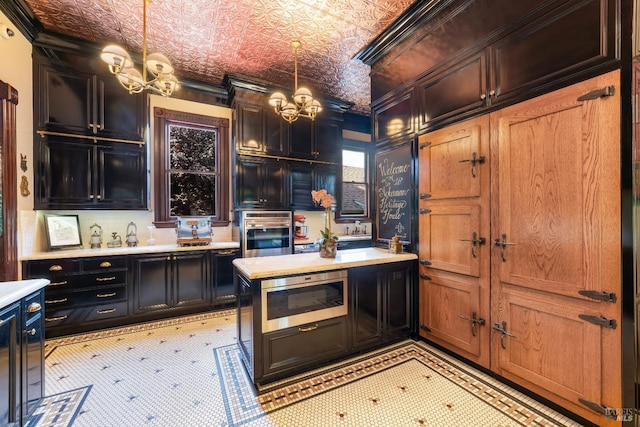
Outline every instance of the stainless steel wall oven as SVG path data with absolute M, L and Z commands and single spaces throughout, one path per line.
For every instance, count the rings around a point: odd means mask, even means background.
M 240 234 L 242 257 L 252 257 L 274 255 L 293 254 L 293 232 L 292 211 L 255 211 L 240 211 Z
M 262 332 L 264 333 L 295 326 L 304 325 L 348 314 L 347 270 L 327 272 L 265 280 L 261 281 Z

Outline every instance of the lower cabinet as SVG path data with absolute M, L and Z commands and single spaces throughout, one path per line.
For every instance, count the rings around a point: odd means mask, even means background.
M 212 252 L 212 275 L 214 278 L 213 285 L 213 299 L 214 305 L 219 306 L 234 304 L 236 300 L 236 293 L 233 281 L 233 260 L 239 256 L 239 249 L 230 249 L 228 250 L 219 250 Z
M 118 326 L 173 315 L 200 312 L 214 308 L 231 306 L 235 303 L 236 295 L 234 286 L 232 261 L 238 256 L 238 249 L 221 249 L 215 250 L 206 248 L 182 251 L 126 255 L 51 259 L 23 261 L 23 279 L 44 278 L 51 281 L 45 289 L 44 314 L 47 338 Z
M 23 278 L 44 278 L 50 280 L 50 284 L 45 288 L 45 314 L 44 318 L 47 338 L 111 326 L 116 322 L 125 322 L 128 315 L 128 292 L 129 294 L 127 256 L 112 256 L 110 257 L 97 257 L 27 261 L 23 265 Z
M 210 272 L 209 251 L 193 251 L 189 252 L 164 253 L 149 255 L 132 256 L 133 278 L 133 296 L 134 306 L 133 310 L 135 314 L 179 308 L 209 305 L 211 300 L 211 288 L 209 284 Z
M 263 350 L 263 370 L 264 376 L 274 376 L 281 372 L 285 373 L 292 368 L 300 369 L 323 360 L 346 354 L 348 350 L 348 320 L 346 316 L 342 316 L 323 321 L 263 334 L 262 344 Z
M 44 391 L 44 327 L 41 309 L 44 304 L 43 291 L 37 291 L 18 301 L 0 309 L 0 425 L 7 426 L 13 426 L 24 425 L 28 416 L 39 403 Z
M 385 266 L 377 266 L 354 268 L 349 271 L 349 290 L 352 339 L 353 349 L 362 349 L 379 345 L 382 343 L 407 337 L 412 331 L 411 318 L 413 300 L 412 296 L 413 264 L 401 263 Z

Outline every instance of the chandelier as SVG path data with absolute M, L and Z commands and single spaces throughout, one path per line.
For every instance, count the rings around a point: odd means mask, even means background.
M 289 123 L 296 121 L 300 116 L 314 120 L 316 116 L 322 109 L 321 105 L 317 100 L 313 99 L 312 95 L 309 89 L 302 87 L 298 88 L 297 63 L 297 54 L 298 50 L 301 46 L 301 41 L 295 40 L 290 43 L 294 51 L 294 89 L 293 102 L 289 102 L 284 94 L 277 92 L 272 94 L 269 100 L 269 104 L 274 107 L 276 113 Z
M 178 82 L 175 76 L 173 75 L 174 69 L 167 57 L 159 53 L 150 54 L 147 58 L 146 46 L 147 2 L 152 0 L 143 0 L 143 49 L 142 56 L 143 64 L 141 73 L 135 68 L 130 55 L 122 47 L 115 45 L 109 45 L 104 48 L 100 56 L 102 60 L 108 64 L 110 72 L 115 75 L 120 83 L 130 94 L 139 93 L 146 89 L 164 96 L 170 96 L 174 90 L 178 87 Z M 147 80 L 149 72 L 152 78 Z

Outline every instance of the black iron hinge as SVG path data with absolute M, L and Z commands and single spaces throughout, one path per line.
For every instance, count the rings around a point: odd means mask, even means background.
M 422 323 L 420 323 L 419 328 L 425 331 L 430 332 L 431 332 L 431 329 L 424 324 Z
M 428 214 L 432 212 L 430 209 L 424 208 L 419 210 L 419 214 Z
M 607 302 L 616 302 L 617 298 L 616 294 L 614 293 L 605 292 L 589 290 L 579 290 L 578 293 L 583 296 L 593 299 L 597 300 L 601 300 Z
M 578 101 L 582 101 L 598 99 L 598 98 L 608 96 L 613 96 L 615 93 L 615 86 L 611 85 L 612 86 L 607 86 L 601 89 L 595 90 L 581 96 L 577 98 Z
M 432 280 L 430 276 L 426 275 L 427 274 L 420 273 L 420 275 L 419 275 L 421 279 L 426 280 Z
M 419 198 L 421 199 L 419 200 L 424 200 L 430 198 L 431 196 L 431 194 L 427 193 L 420 193 Z
M 612 408 L 602 405 L 581 398 L 577 399 L 584 405 L 596 412 L 601 414 L 610 419 L 616 420 L 618 416 L 616 409 Z
M 584 320 L 599 326 L 605 327 L 606 328 L 615 329 L 617 325 L 616 319 L 610 319 L 593 315 L 579 314 L 578 317 Z
M 426 266 L 430 266 L 431 264 L 431 262 L 426 259 L 422 258 L 419 261 L 420 264 Z
M 419 145 L 419 149 L 422 149 L 427 147 L 431 145 L 431 142 L 425 142 Z

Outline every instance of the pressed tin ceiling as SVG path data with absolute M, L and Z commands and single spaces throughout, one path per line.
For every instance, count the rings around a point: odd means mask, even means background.
M 327 97 L 354 103 L 353 112 L 366 114 L 370 112 L 370 88 L 369 67 L 353 57 L 414 2 L 409 0 L 152 0 L 148 5 L 147 32 L 147 51 L 163 53 L 170 59 L 176 69 L 177 78 L 184 77 L 221 85 L 225 74 L 237 75 L 262 80 L 293 91 L 293 52 L 289 43 L 294 39 L 301 39 L 302 47 L 299 53 L 299 86 L 307 86 L 317 97 Z M 142 52 L 143 0 L 24 0 L 46 30 L 104 44 L 115 43 L 132 52 Z

